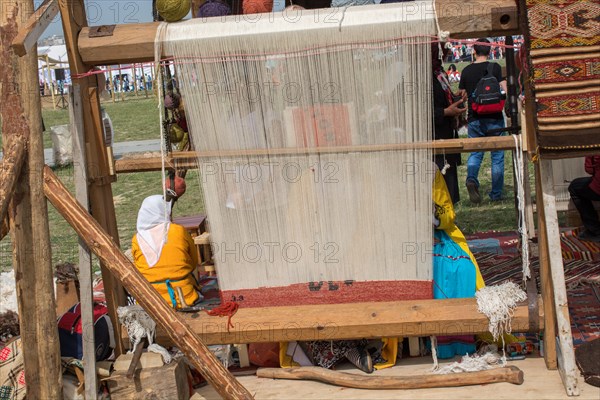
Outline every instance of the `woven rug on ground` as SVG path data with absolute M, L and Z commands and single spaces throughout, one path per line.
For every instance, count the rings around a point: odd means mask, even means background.
M 561 248 L 564 261 L 565 260 L 600 260 L 600 243 L 580 240 L 577 236 L 581 230 L 579 229 L 572 230 L 566 230 L 561 233 Z
M 541 152 L 553 157 L 564 157 L 570 152 L 590 151 L 600 148 L 600 136 L 596 134 L 600 126 L 600 0 L 520 0 L 521 10 L 527 8 L 528 31 L 525 36 L 530 48 L 525 70 L 532 79 L 532 86 L 537 107 L 536 126 L 538 143 Z
M 600 261 L 579 260 L 564 260 L 565 281 L 567 288 L 567 295 L 570 313 L 573 339 L 576 346 L 580 344 L 600 337 L 600 287 L 596 284 L 588 283 L 592 280 L 600 281 Z M 509 280 L 519 284 L 522 279 L 522 262 L 519 256 L 511 255 L 503 255 L 484 253 L 476 253 L 475 256 L 478 262 L 484 280 L 487 285 L 495 285 Z M 531 267 L 536 277 L 538 291 L 540 290 L 539 269 L 539 261 L 536 257 L 531 262 Z
M 512 231 L 500 232 L 491 231 L 489 232 L 482 232 L 467 236 L 467 239 L 470 250 L 475 253 L 513 254 L 518 253 L 519 237 L 516 232 Z

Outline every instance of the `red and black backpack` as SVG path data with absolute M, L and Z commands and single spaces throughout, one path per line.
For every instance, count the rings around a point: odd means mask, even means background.
M 471 106 L 473 111 L 478 114 L 492 114 L 502 112 L 505 104 L 506 95 L 502 93 L 500 85 L 493 73 L 493 68 L 494 64 L 488 62 L 486 73 L 479 81 L 474 91 L 471 96 Z

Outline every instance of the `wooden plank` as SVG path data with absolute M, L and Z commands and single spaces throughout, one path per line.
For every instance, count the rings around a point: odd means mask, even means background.
M 361 152 L 390 151 L 425 148 L 432 148 L 435 153 L 437 150 L 447 152 L 462 152 L 502 150 L 510 150 L 515 148 L 514 138 L 507 136 L 441 140 L 423 143 L 408 143 L 377 145 L 364 145 L 325 147 L 302 148 L 296 147 L 264 149 L 213 151 L 189 151 L 175 152 L 165 159 L 166 169 L 182 168 L 191 169 L 197 168 L 197 158 L 230 157 L 244 156 L 285 155 L 312 154 L 340 153 Z M 161 157 L 123 158 L 116 161 L 115 169 L 117 173 L 144 172 L 161 170 Z
M 556 312 L 560 354 L 558 358 L 559 368 L 567 394 L 571 396 L 579 396 L 578 378 L 579 372 L 575 364 L 575 358 L 573 346 L 569 313 L 560 240 L 560 235 L 555 200 L 552 172 L 552 164 L 550 160 L 540 159 L 539 163 L 540 177 L 540 183 L 543 194 L 543 205 L 546 224 L 546 229 L 551 277 L 554 291 L 554 300 Z
M 242 386 L 235 379 L 222 365 L 199 338 L 181 318 L 175 310 L 168 305 L 156 290 L 121 251 L 116 243 L 101 226 L 74 198 L 47 165 L 44 169 L 44 193 L 58 211 L 99 258 L 109 271 L 121 282 L 155 322 L 169 333 L 171 339 L 197 369 L 222 396 L 228 399 L 252 399 L 252 395 Z
M 83 359 L 85 383 L 85 393 L 86 399 L 95 399 L 97 394 L 96 351 L 94 333 L 92 271 L 91 253 L 85 242 L 79 239 L 79 272 L 81 317 L 84 337 L 87 339 L 83 341 Z M 74 180 L 75 185 L 76 199 L 82 207 L 89 211 L 89 200 L 87 186 L 86 157 L 80 86 L 74 83 L 69 94 L 70 99 L 69 104 L 73 150 Z
M 77 41 L 80 30 L 87 25 L 87 20 L 83 0 L 59 0 L 59 4 L 72 81 L 80 85 L 81 99 L 86 153 L 86 166 L 88 182 L 88 191 L 92 213 L 99 223 L 114 239 L 118 243 L 119 237 L 114 207 L 111 184 L 114 178 L 110 176 L 110 171 L 106 151 L 97 85 L 98 81 L 95 75 L 79 77 L 77 75 L 84 74 L 92 68 L 83 62 L 78 51 Z M 106 296 L 109 315 L 112 321 L 118 321 L 116 310 L 117 306 L 126 304 L 125 294 L 121 285 L 115 281 L 106 267 L 101 264 L 102 275 Z M 119 355 L 124 351 L 121 341 L 117 340 L 115 351 Z M 115 324 L 116 332 L 120 338 L 120 324 Z
M 184 361 L 180 359 L 162 367 L 139 369 L 135 372 L 133 379 L 128 378 L 125 373 L 121 372 L 114 373 L 108 378 L 104 380 L 107 384 L 112 398 L 131 400 L 143 398 L 164 399 L 189 399 L 190 395 L 190 388 L 187 377 L 187 367 Z
M 34 11 L 32 0 L 17 0 L 11 3 L 4 3 L 0 10 L 0 111 L 2 115 L 2 128 L 3 144 L 7 145 L 19 135 L 27 143 L 28 157 L 9 208 L 11 237 L 13 246 L 13 263 L 20 320 L 20 327 L 24 359 L 25 377 L 27 384 L 27 397 L 34 399 L 53 399 L 62 398 L 62 378 L 58 334 L 56 324 L 56 312 L 47 204 L 43 194 L 42 170 L 44 166 L 41 105 L 38 75 L 37 49 L 33 49 L 27 56 L 17 58 L 10 46 L 19 29 L 18 21 L 25 21 Z
M 486 0 L 435 0 L 436 11 L 441 31 L 446 31 L 450 32 L 450 37 L 455 38 L 472 38 L 498 36 L 504 36 L 520 34 L 517 1 L 513 0 L 496 0 L 492 1 Z
M 518 33 L 518 15 L 516 2 L 512 0 L 466 0 L 462 1 L 454 0 L 436 0 L 436 9 L 441 31 L 450 31 L 450 36 L 454 38 L 466 38 L 494 36 L 504 36 Z M 102 65 L 137 62 L 154 61 L 154 41 L 158 22 L 138 24 L 126 24 L 116 25 L 112 36 L 98 37 L 89 38 L 90 28 L 84 27 L 79 36 L 79 51 L 85 63 L 91 65 Z M 421 9 L 417 3 L 413 5 L 404 5 L 408 12 L 426 17 L 433 13 L 433 9 Z M 304 10 L 312 15 L 320 12 L 323 17 L 332 11 L 326 10 Z M 232 24 L 239 20 L 232 16 Z M 164 58 L 172 55 L 163 54 Z
M 122 158 L 115 161 L 115 171 L 117 174 L 122 173 L 160 171 L 162 164 L 161 159 L 158 155 L 154 157 L 142 157 Z M 174 158 L 169 156 L 165 160 L 165 169 L 175 171 L 180 168 L 191 169 L 196 169 L 198 164 L 197 158 L 192 157 L 177 159 L 176 163 Z
M 188 324 L 206 344 L 222 344 L 312 340 L 352 339 L 388 337 L 424 337 L 434 335 L 475 334 L 488 332 L 488 319 L 478 311 L 475 299 L 446 299 L 442 300 L 430 300 L 296 306 L 286 306 L 266 308 L 240 308 L 230 321 L 234 326 L 228 330 L 228 318 L 210 317 L 202 312 L 195 314 L 180 313 L 180 318 Z M 516 308 L 512 322 L 513 332 L 525 332 L 529 330 L 528 306 L 524 304 Z M 169 333 L 160 327 L 157 331 L 157 342 L 164 345 L 172 345 Z M 543 328 L 543 307 L 540 306 L 539 324 Z
M 45 0 L 38 8 L 28 19 L 24 26 L 21 27 L 18 34 L 12 42 L 12 48 L 18 56 L 23 56 L 27 54 L 37 42 L 39 38 L 59 12 L 58 4 L 58 0 Z
M 544 301 L 544 306 L 545 326 L 543 338 L 544 348 L 544 357 L 546 365 L 548 369 L 556 369 L 558 365 L 557 363 L 556 342 L 556 313 L 554 299 L 554 292 L 552 284 L 549 261 L 548 242 L 546 223 L 545 210 L 543 206 L 543 192 L 541 184 L 540 166 L 538 162 L 535 164 L 536 184 L 536 205 L 541 205 L 537 208 L 538 232 L 538 251 L 540 270 L 540 282 L 542 297 Z

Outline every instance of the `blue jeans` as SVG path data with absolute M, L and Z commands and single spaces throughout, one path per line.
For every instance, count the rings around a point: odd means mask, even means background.
M 491 151 L 492 171 L 492 189 L 488 196 L 493 200 L 500 200 L 502 196 L 504 181 L 504 151 Z M 503 132 L 488 134 L 488 130 L 506 127 L 503 119 L 497 119 L 481 118 L 468 123 L 468 137 L 473 138 L 491 136 L 501 136 Z M 476 183 L 477 187 L 479 187 L 478 175 L 482 161 L 484 156 L 484 152 L 475 152 L 470 154 L 467 164 L 467 182 L 471 181 Z

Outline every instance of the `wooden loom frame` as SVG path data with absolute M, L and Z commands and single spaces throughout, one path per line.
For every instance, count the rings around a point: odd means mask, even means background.
M 229 332 L 225 321 L 204 315 L 197 317 L 179 316 L 206 344 L 293 340 L 396 336 L 425 336 L 433 334 L 487 333 L 487 318 L 478 313 L 474 298 L 419 301 L 347 304 L 320 306 L 278 307 L 267 309 L 240 309 L 233 319 L 234 327 Z M 513 319 L 514 331 L 525 331 L 544 328 L 545 361 L 549 369 L 560 367 L 568 395 L 578 395 L 577 382 L 573 372 L 573 347 L 563 328 L 569 325 L 569 320 L 552 185 L 550 161 L 543 160 L 536 165 L 541 276 L 543 305 L 539 315 L 532 315 L 524 305 L 518 306 Z M 117 25 L 111 34 L 102 36 L 102 30 L 88 28 L 83 0 L 47 0 L 35 14 L 42 14 L 57 1 L 61 12 L 72 75 L 83 74 L 95 65 L 124 62 L 153 60 L 156 23 Z M 116 177 L 111 171 L 103 138 L 96 76 L 72 80 L 80 95 L 77 119 L 83 132 L 87 185 L 92 213 L 104 231 L 118 242 L 118 235 L 111 186 Z M 441 29 L 450 31 L 453 38 L 519 34 L 518 13 L 515 1 L 506 0 L 490 1 L 476 0 L 466 1 L 436 0 L 436 7 Z M 512 138 L 438 142 L 435 146 L 458 151 L 514 149 Z M 115 280 L 103 257 L 102 272 L 111 318 L 116 321 L 115 307 L 125 303 L 121 283 Z M 115 165 L 117 173 L 156 170 L 158 163 L 154 160 L 122 160 Z M 184 157 L 177 164 L 185 163 L 194 164 L 192 154 L 179 154 L 172 158 Z M 557 321 L 560 334 L 559 341 L 560 354 L 557 355 L 556 330 Z M 159 329 L 158 341 L 165 340 L 165 329 Z M 123 342 L 118 340 L 117 353 L 124 351 Z M 90 37 L 90 31 L 100 32 L 100 36 Z M 116 326 L 117 336 L 122 337 L 120 327 Z M 27 245 L 18 241 L 15 246 L 19 248 Z M 147 309 L 156 320 L 155 310 Z M 15 48 L 28 49 L 16 43 Z M 91 248 L 96 252 L 107 249 Z M 26 34 L 27 44 L 32 41 Z

